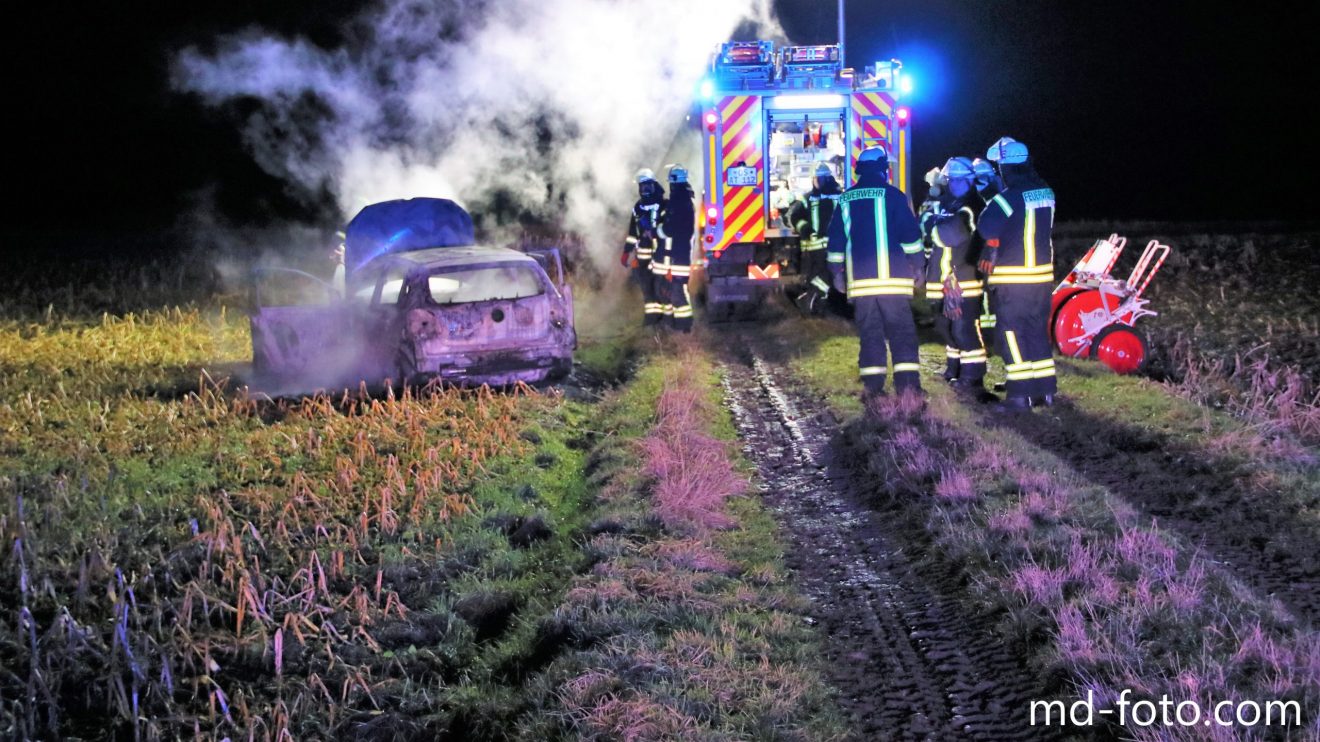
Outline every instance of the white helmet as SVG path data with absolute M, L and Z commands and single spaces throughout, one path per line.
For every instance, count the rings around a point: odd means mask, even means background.
M 988 149 L 986 156 L 987 160 L 1001 164 L 1018 164 L 1028 161 L 1028 150 L 1026 145 L 1009 137 L 1003 137 Z
M 972 166 L 976 179 L 979 183 L 988 182 L 995 177 L 995 170 L 989 161 L 978 157 L 973 159 Z
M 974 172 L 972 163 L 967 157 L 956 156 L 949 159 L 940 171 L 938 177 L 941 182 L 946 184 L 953 180 L 971 180 L 974 176 Z
M 642 168 L 636 172 L 636 182 L 640 184 L 647 181 L 656 182 L 655 176 L 652 170 L 648 168 Z
M 857 163 L 870 162 L 877 162 L 883 165 L 888 165 L 888 159 L 887 152 L 883 146 L 870 146 L 861 152 L 857 159 Z

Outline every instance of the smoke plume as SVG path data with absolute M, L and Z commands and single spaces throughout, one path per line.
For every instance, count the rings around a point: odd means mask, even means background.
M 711 50 L 734 33 L 779 37 L 768 0 L 670 0 L 643 2 L 611 0 L 385 0 L 349 22 L 339 48 L 322 48 L 303 38 L 280 38 L 255 30 L 221 38 L 212 49 L 186 48 L 174 60 L 173 85 L 213 106 L 257 102 L 245 125 L 244 139 L 261 167 L 308 193 L 331 193 L 345 222 L 367 203 L 426 195 L 452 198 L 470 208 L 489 232 L 493 221 L 551 223 L 582 238 L 598 264 L 615 256 L 625 225 L 620 222 L 636 195 L 631 176 L 639 166 L 657 167 L 680 129 Z

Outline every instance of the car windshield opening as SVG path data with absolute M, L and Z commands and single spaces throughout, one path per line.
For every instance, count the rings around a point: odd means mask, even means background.
M 543 294 L 545 290 L 537 272 L 529 265 L 508 265 L 443 272 L 430 275 L 426 281 L 432 303 L 442 305 L 487 301 L 520 299 Z

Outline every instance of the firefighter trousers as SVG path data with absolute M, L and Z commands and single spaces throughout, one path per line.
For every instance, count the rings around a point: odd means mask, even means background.
M 658 279 L 662 292 L 667 292 L 665 303 L 666 314 L 672 317 L 672 328 L 681 332 L 690 332 L 693 325 L 693 312 L 688 285 L 688 279 L 675 277 L 671 281 L 663 278 Z
M 947 380 L 975 386 L 981 386 L 985 375 L 987 355 L 978 326 L 982 305 L 981 295 L 970 297 L 964 296 L 961 302 L 962 315 L 956 319 L 950 319 L 944 313 L 943 301 L 932 301 L 930 306 L 935 317 L 935 327 L 945 346 L 946 369 L 943 376 Z
M 828 296 L 831 285 L 831 276 L 827 258 L 828 254 L 826 249 L 822 247 L 817 249 L 803 250 L 801 254 L 800 271 L 806 284 L 805 291 L 817 293 L 815 305 L 824 306 L 824 299 Z
M 1002 339 L 996 328 L 997 320 L 993 303 L 993 293 L 987 289 L 983 296 L 979 310 L 981 314 L 977 323 L 982 345 L 991 344 L 994 355 L 1003 356 Z
M 650 326 L 661 322 L 664 316 L 664 307 L 657 290 L 656 282 L 659 278 L 652 273 L 650 260 L 639 261 L 637 267 L 632 269 L 632 278 L 641 290 L 644 304 L 644 313 L 643 322 L 644 326 Z
M 943 378 L 949 381 L 955 380 L 959 376 L 961 354 L 953 333 L 953 321 L 946 316 L 943 311 L 943 299 L 938 300 L 931 300 L 929 304 L 934 318 L 934 325 L 938 336 L 945 347 L 946 366 Z
M 920 390 L 918 340 L 909 294 L 858 297 L 852 300 L 860 342 L 859 373 L 866 392 L 878 393 L 884 391 L 886 368 L 886 346 L 893 363 L 894 389 L 901 392 L 906 389 Z
M 1053 286 L 1046 283 L 1031 284 L 1003 284 L 991 287 L 991 304 L 997 317 L 996 324 L 1006 371 L 1006 395 L 1010 398 L 1030 398 L 1056 393 L 1056 381 L 1052 349 L 1049 333 L 1050 302 Z

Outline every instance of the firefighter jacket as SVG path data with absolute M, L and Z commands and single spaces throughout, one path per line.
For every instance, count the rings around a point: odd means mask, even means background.
M 885 181 L 884 170 L 868 168 L 861 171 L 857 185 L 841 194 L 837 213 L 830 223 L 827 260 L 833 270 L 846 272 L 846 291 L 849 299 L 868 296 L 912 294 L 915 279 L 921 275 L 923 260 L 919 226 L 903 192 Z
M 639 262 L 652 260 L 656 242 L 655 236 L 663 217 L 665 203 L 662 195 L 651 198 L 639 198 L 633 208 L 630 223 L 624 249 L 625 253 L 632 252 Z
M 658 230 L 659 241 L 651 265 L 652 272 L 660 276 L 668 275 L 675 279 L 687 279 L 690 274 L 693 240 L 696 229 L 696 218 L 691 187 L 685 183 L 671 184 L 670 196 L 666 204 Z
M 922 237 L 922 244 L 924 253 L 928 258 L 933 252 L 934 245 L 931 236 L 931 232 L 936 218 L 940 213 L 938 197 L 929 197 L 918 207 L 917 217 Z
M 976 268 L 981 253 L 979 239 L 976 233 L 976 219 L 973 209 L 964 203 L 955 201 L 942 206 L 929 221 L 928 236 L 934 248 L 928 260 L 925 278 L 925 297 L 932 300 L 942 300 L 944 283 L 951 274 L 958 283 L 964 298 L 974 298 L 983 295 L 984 285 Z
M 996 264 L 987 281 L 988 285 L 1053 283 L 1053 266 L 1052 229 L 1055 211 L 1055 195 L 1051 188 L 1033 172 L 1018 178 L 990 200 L 981 215 L 977 229 L 984 240 L 986 257 Z
M 798 235 L 801 249 L 805 251 L 824 250 L 828 243 L 828 231 L 831 220 L 841 193 L 838 183 L 832 177 L 824 178 L 822 183 L 816 186 L 803 198 L 793 203 L 788 212 L 788 222 Z

